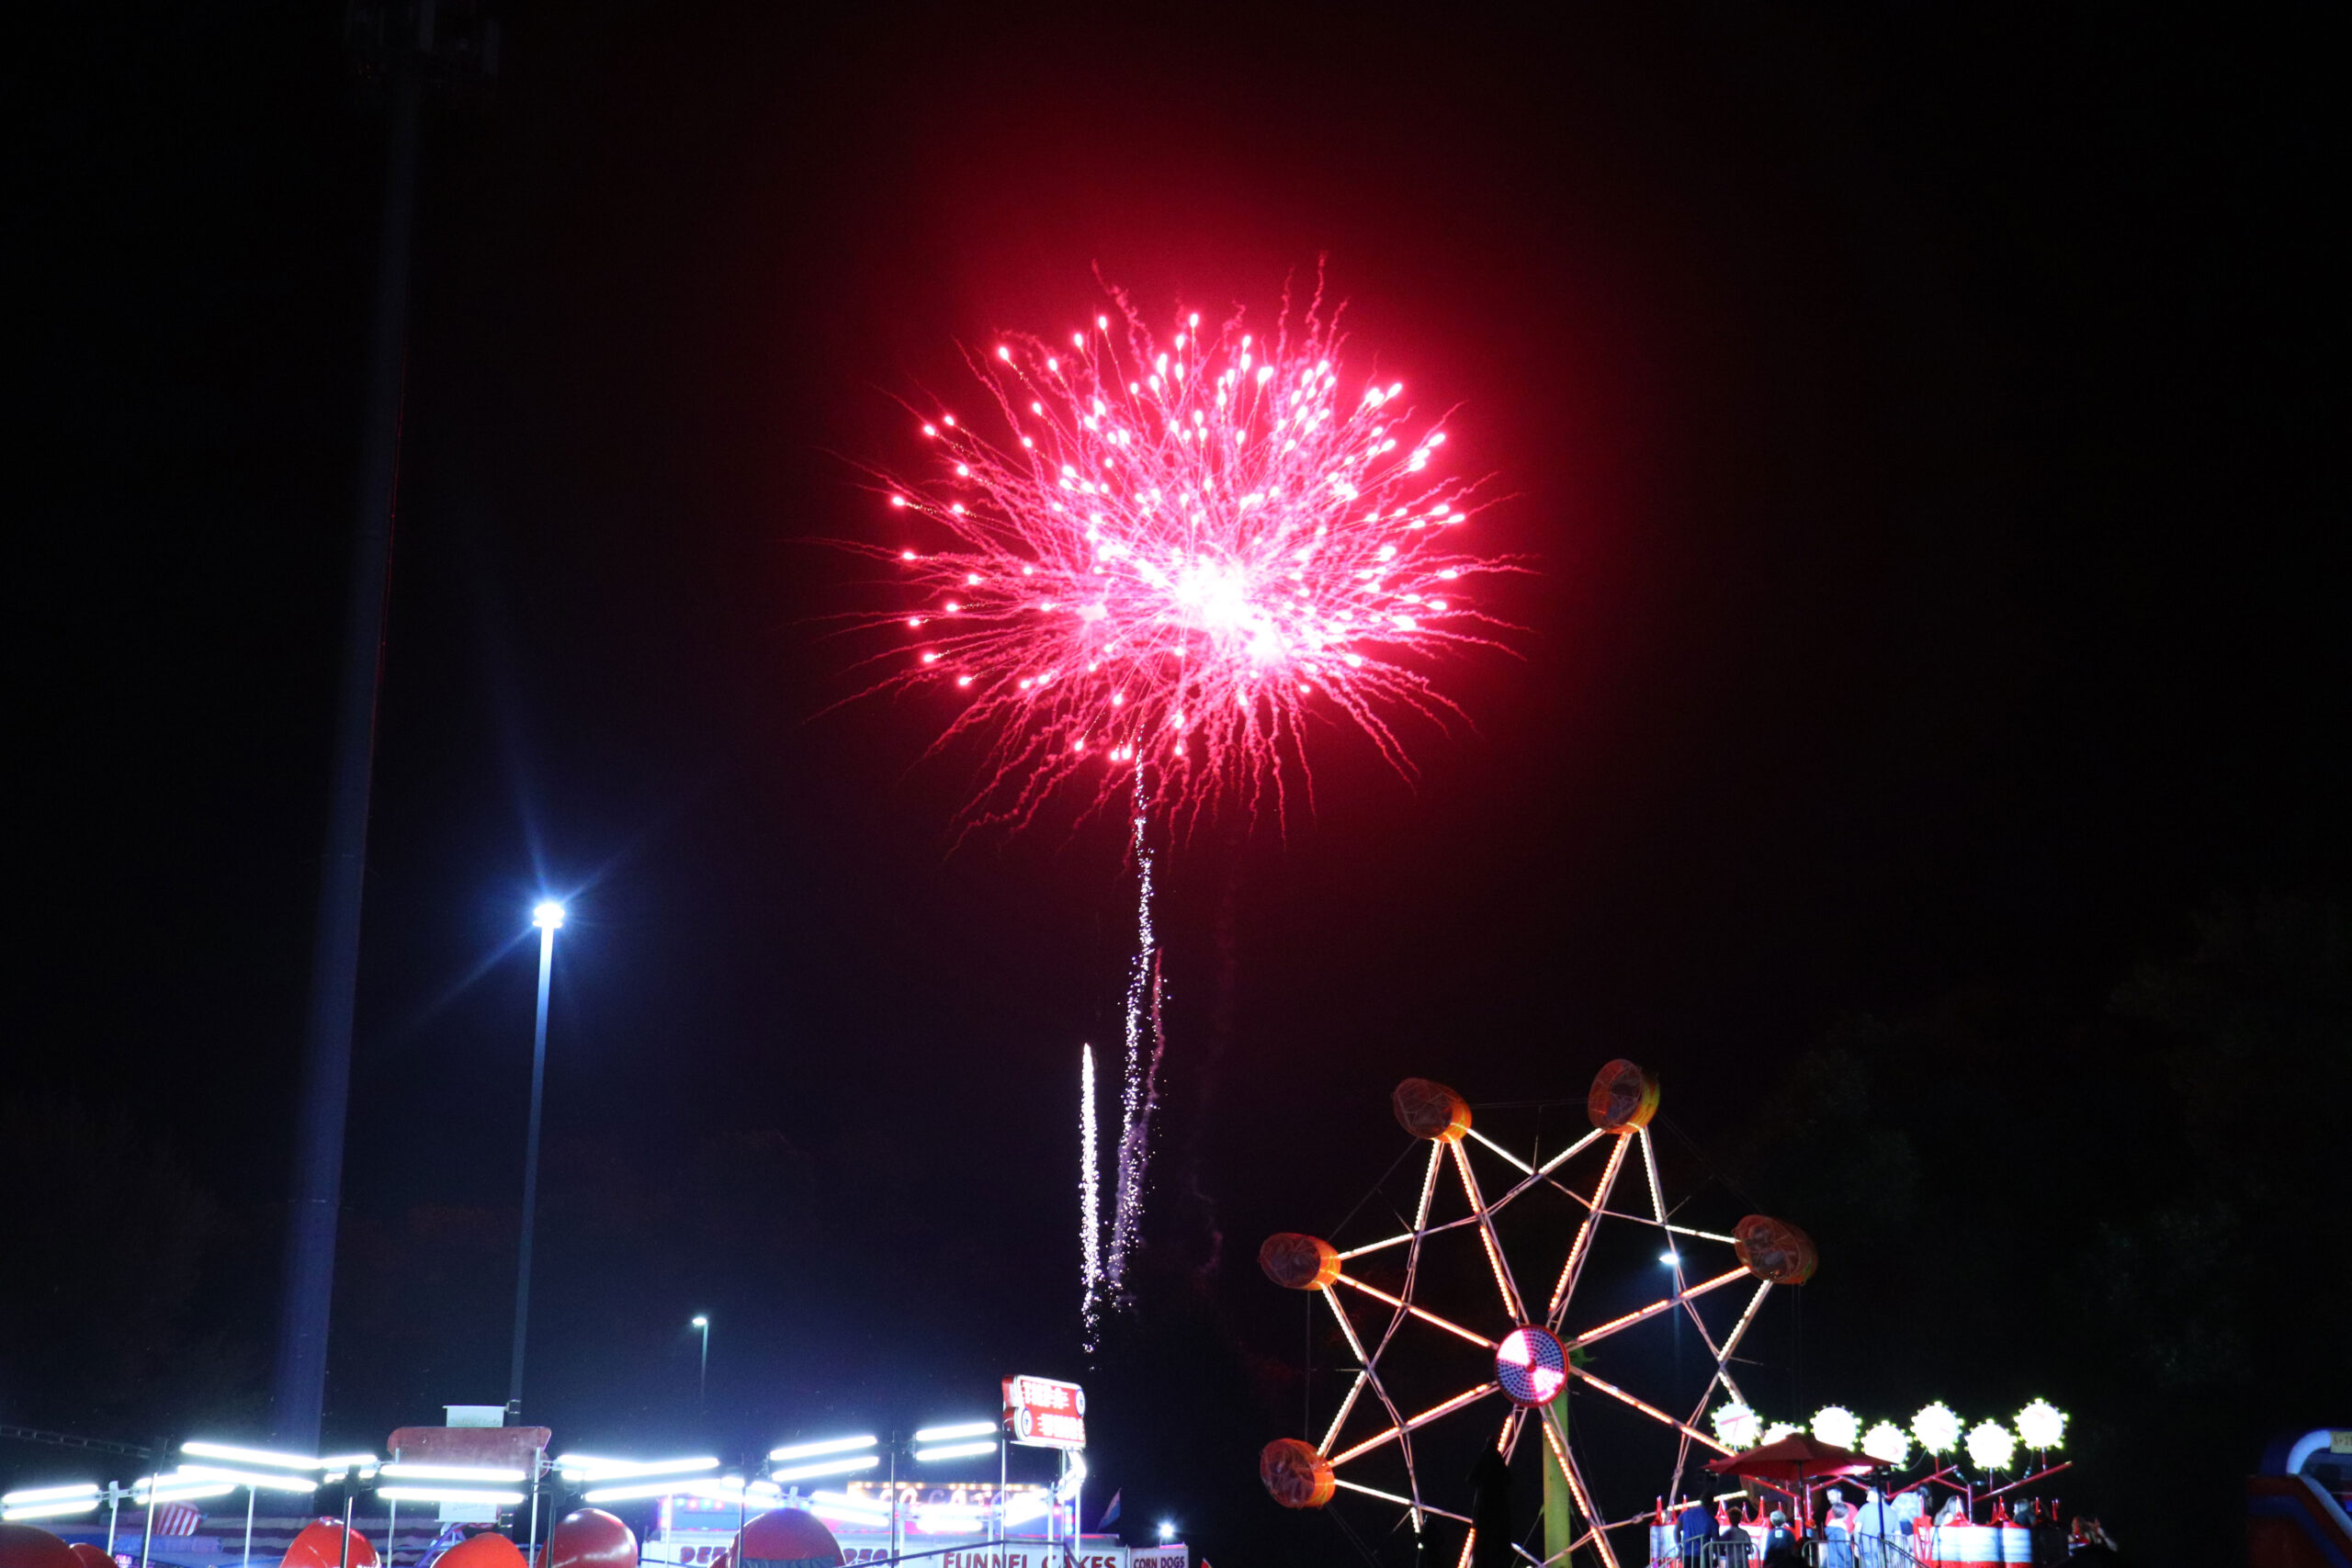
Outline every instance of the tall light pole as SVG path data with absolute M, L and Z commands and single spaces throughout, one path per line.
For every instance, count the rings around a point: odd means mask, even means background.
M 389 109 L 375 287 L 368 334 L 350 575 L 332 744 L 333 764 L 315 921 L 279 1332 L 273 1379 L 274 1427 L 284 1446 L 315 1452 L 323 1404 L 348 1099 L 375 736 L 402 422 L 410 268 L 422 97 L 481 95 L 497 73 L 498 22 L 424 0 L 349 0 L 344 29 L 362 77 L 384 87 Z
M 541 934 L 532 1073 L 508 1407 L 510 1416 L 520 1416 L 540 1139 L 549 993 L 555 934 L 564 922 L 565 913 L 562 904 L 548 899 L 535 907 L 532 922 Z
M 707 1416 L 707 1364 L 709 1339 L 709 1320 L 707 1314 L 695 1314 L 689 1325 L 700 1331 L 700 1371 L 698 1394 L 698 1404 L 703 1414 Z

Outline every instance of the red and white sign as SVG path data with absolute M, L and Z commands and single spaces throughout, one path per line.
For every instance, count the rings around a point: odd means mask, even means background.
M 1079 1384 L 1035 1377 L 1017 1376 L 1003 1380 L 1004 1415 L 1014 1443 L 1081 1450 L 1086 1445 L 1084 1423 L 1085 1395 Z

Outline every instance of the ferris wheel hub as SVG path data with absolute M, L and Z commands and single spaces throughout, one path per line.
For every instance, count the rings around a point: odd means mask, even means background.
M 1556 1397 L 1568 1380 L 1568 1355 L 1561 1340 L 1544 1327 L 1522 1324 L 1502 1338 L 1496 1350 L 1496 1379 L 1503 1393 L 1516 1404 L 1531 1407 L 1543 1405 Z

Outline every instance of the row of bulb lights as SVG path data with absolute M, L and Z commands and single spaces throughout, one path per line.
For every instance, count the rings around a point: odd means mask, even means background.
M 142 1506 L 219 1497 L 238 1489 L 306 1495 L 334 1483 L 373 1483 L 375 1496 L 389 1503 L 469 1503 L 513 1506 L 525 1501 L 526 1468 L 380 1459 L 372 1453 L 302 1456 L 206 1440 L 183 1442 L 177 1469 L 141 1478 L 127 1486 L 85 1483 L 26 1489 L 0 1495 L 0 1517 L 9 1521 L 75 1516 L 125 1502 Z M 870 1434 L 779 1446 L 771 1451 L 766 1474 L 754 1480 L 718 1472 L 722 1461 L 708 1456 L 642 1461 L 568 1453 L 555 1458 L 554 1468 L 590 1505 L 681 1494 L 733 1503 L 771 1506 L 783 1500 L 785 1483 L 872 1471 L 884 1463 L 878 1437 Z M 1000 1423 L 978 1420 L 928 1427 L 914 1432 L 911 1457 L 918 1463 L 942 1462 L 997 1452 Z M 876 1506 L 872 1501 L 820 1494 L 812 1511 L 831 1512 L 862 1523 Z M 1083 1477 L 1083 1461 L 1074 1456 L 1065 1487 Z M 1042 1515 L 1049 1506 L 1040 1497 L 1034 1510 Z
M 2018 1413 L 2012 1425 L 1989 1418 L 1970 1428 L 1942 1402 L 1930 1403 L 1913 1416 L 1906 1430 L 1891 1420 L 1880 1420 L 1863 1431 L 1860 1417 L 1843 1406 L 1829 1405 L 1814 1414 L 1810 1434 L 1824 1444 L 1857 1451 L 1893 1466 L 1907 1462 L 1914 1441 L 1930 1456 L 1941 1456 L 1964 1447 L 1970 1461 L 1984 1471 L 2005 1471 L 2011 1468 L 2020 1449 L 2042 1454 L 2062 1446 L 2067 1416 L 2045 1400 L 2035 1399 Z M 1710 1420 L 1718 1438 L 1740 1450 L 1797 1434 L 1799 1427 L 1784 1422 L 1767 1424 L 1747 1404 L 1733 1401 L 1716 1408 Z

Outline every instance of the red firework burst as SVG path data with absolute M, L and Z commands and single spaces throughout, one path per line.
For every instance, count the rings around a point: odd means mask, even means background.
M 1340 335 L 1310 308 L 1295 332 L 1285 316 L 1270 342 L 1243 330 L 1238 318 L 1204 335 L 1196 313 L 1159 341 L 1123 299 L 1060 346 L 1020 336 L 971 361 L 1001 427 L 986 434 L 944 408 L 917 417 L 941 453 L 933 479 L 888 483 L 884 492 L 898 515 L 931 524 L 892 552 L 910 593 L 907 608 L 888 618 L 912 645 L 886 685 L 938 685 L 962 700 L 944 737 L 983 734 L 991 751 L 975 818 L 1023 823 L 1066 786 L 1092 807 L 1140 788 L 1180 827 L 1222 798 L 1283 809 L 1293 783 L 1312 785 L 1305 741 L 1310 719 L 1351 723 L 1403 773 L 1413 768 L 1391 718 L 1407 711 L 1439 723 L 1458 710 L 1428 678 L 1431 656 L 1464 645 L 1490 645 L 1499 626 L 1468 602 L 1476 579 L 1512 566 L 1462 547 L 1476 486 L 1443 474 L 1444 430 L 1413 422 L 1397 382 L 1357 386 L 1339 367 Z

